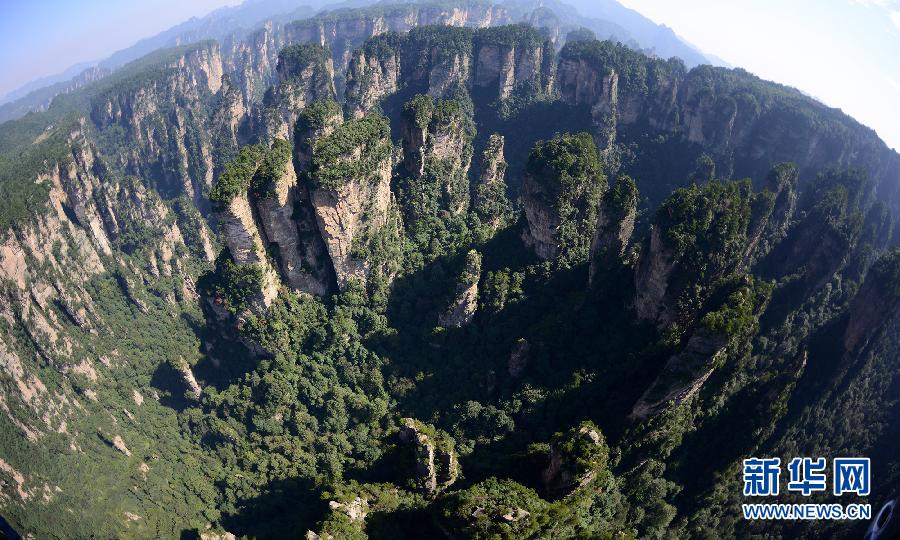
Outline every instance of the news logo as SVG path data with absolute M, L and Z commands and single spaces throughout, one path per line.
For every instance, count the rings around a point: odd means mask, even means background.
M 837 457 L 832 460 L 830 477 L 826 458 L 794 457 L 787 464 L 787 474 L 786 491 L 808 497 L 815 493 L 827 491 L 830 478 L 832 494 L 837 497 L 847 494 L 865 497 L 871 493 L 871 463 L 869 458 L 857 457 Z M 778 503 L 766 502 L 742 504 L 744 519 L 759 520 L 852 520 L 869 519 L 871 515 L 871 504 L 849 503 L 845 505 L 838 503 Z M 766 458 L 752 457 L 743 460 L 743 494 L 748 497 L 773 497 L 780 495 L 781 467 L 781 458 Z

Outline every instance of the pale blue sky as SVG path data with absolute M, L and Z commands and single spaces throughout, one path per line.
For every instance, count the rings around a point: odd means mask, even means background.
M 102 60 L 114 52 L 132 45 L 141 38 L 151 36 L 195 16 L 202 16 L 221 6 L 241 4 L 241 0 L 0 0 L 0 97 L 35 79 L 62 72 L 73 65 L 88 61 Z
M 889 146 L 900 149 L 900 0 L 620 0 L 656 22 L 671 26 L 679 35 L 703 50 L 763 77 L 796 87 L 830 105 L 840 108 L 877 131 Z M 57 73 L 79 62 L 97 60 L 194 16 L 201 16 L 218 7 L 238 4 L 241 0 L 0 0 L 0 96 L 36 78 Z
M 833 107 L 837 107 L 873 129 L 893 148 L 900 150 L 900 0 L 619 0 L 624 4 L 656 22 L 669 26 L 679 35 L 705 52 L 715 54 L 731 64 L 742 67 L 762 77 L 795 87 Z

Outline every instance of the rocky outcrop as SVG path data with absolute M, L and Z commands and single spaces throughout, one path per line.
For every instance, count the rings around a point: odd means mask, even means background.
M 464 268 L 459 277 L 453 299 L 445 312 L 440 315 L 438 324 L 445 328 L 458 328 L 468 325 L 474 317 L 478 302 L 478 285 L 480 277 L 482 256 L 476 250 L 470 250 L 466 256 Z
M 283 48 L 278 55 L 277 71 L 279 83 L 270 92 L 265 101 L 264 119 L 266 136 L 271 139 L 277 138 L 291 140 L 294 135 L 294 126 L 301 110 L 315 101 L 336 99 L 334 79 L 335 73 L 330 51 L 317 43 L 309 45 L 293 45 Z
M 397 236 L 399 230 L 391 226 L 392 200 L 390 188 L 392 165 L 392 147 L 387 119 L 379 115 L 371 114 L 360 119 L 346 121 L 314 144 L 309 176 L 311 183 L 310 199 L 317 223 L 335 272 L 338 286 L 344 288 L 351 279 L 366 281 L 371 271 L 380 270 L 389 262 L 382 259 L 374 250 L 379 235 Z
M 591 245 L 589 275 L 589 286 L 593 287 L 599 273 L 607 269 L 615 268 L 620 266 L 634 228 L 637 208 L 638 194 L 637 188 L 633 180 L 626 176 L 619 178 L 614 187 L 605 193 L 602 199 L 598 215 L 598 220 L 595 235 Z
M 900 161 L 872 132 L 838 111 L 828 108 L 795 90 L 765 82 L 747 72 L 703 65 L 689 70 L 677 59 L 664 60 L 645 55 L 618 43 L 580 40 L 566 44 L 561 51 L 557 77 L 561 99 L 568 104 L 590 109 L 598 145 L 604 149 L 617 135 L 624 135 L 627 143 L 632 141 L 630 132 L 658 134 L 672 137 L 686 149 L 701 146 L 712 155 L 724 177 L 751 177 L 761 186 L 772 163 L 791 161 L 797 164 L 801 181 L 811 182 L 818 172 L 830 166 L 867 168 L 873 183 L 864 189 L 877 189 L 884 198 L 891 198 L 895 215 L 900 208 L 900 198 L 895 187 L 900 168 Z
M 635 272 L 635 293 L 634 308 L 639 318 L 646 320 L 659 321 L 663 324 L 675 319 L 677 313 L 677 307 L 674 301 L 667 297 L 670 276 L 675 268 L 676 262 L 676 251 L 663 243 L 661 227 L 651 226 L 649 238 L 644 242 Z
M 432 496 L 455 483 L 459 473 L 459 466 L 452 439 L 447 435 L 411 418 L 405 418 L 402 422 L 399 437 L 402 442 L 412 447 L 415 460 L 415 468 L 419 487 L 426 495 Z
M 152 186 L 165 195 L 174 197 L 183 194 L 196 201 L 209 189 L 213 176 L 210 140 L 207 134 L 219 131 L 217 126 L 212 126 L 205 112 L 207 103 L 221 89 L 224 70 L 219 46 L 213 42 L 206 42 L 176 50 L 160 58 L 136 87 L 133 82 L 138 75 L 124 70 L 104 79 L 104 90 L 93 97 L 90 116 L 99 131 L 117 129 L 117 146 L 110 157 L 127 172 L 151 180 Z
M 359 118 L 374 107 L 382 98 L 398 91 L 401 82 L 400 75 L 400 47 L 403 39 L 397 33 L 387 33 L 368 40 L 365 45 L 356 51 L 351 58 L 347 73 L 347 81 L 345 107 L 348 117 Z
M 785 237 L 796 207 L 799 171 L 794 164 L 779 164 L 770 171 L 766 181 L 765 190 L 754 199 L 749 227 L 747 244 L 743 257 L 743 264 L 748 266 L 766 255 Z
M 728 342 L 727 335 L 701 331 L 690 337 L 684 350 L 668 360 L 662 372 L 634 405 L 629 417 L 633 420 L 640 420 L 657 414 L 670 405 L 677 405 L 693 396 L 703 385 L 714 370 Z
M 469 199 L 469 191 L 467 174 L 471 159 L 471 141 L 464 124 L 466 120 L 460 104 L 451 100 L 434 100 L 428 95 L 419 95 L 405 105 L 401 121 L 403 160 L 402 166 L 409 178 L 405 183 L 404 198 L 419 201 L 437 195 L 437 200 L 428 201 L 434 208 L 455 215 L 466 211 Z M 408 216 L 408 220 L 413 222 L 423 217 L 420 212 L 413 211 Z M 420 208 L 423 204 L 404 204 L 404 206 Z
M 772 285 L 748 275 L 733 275 L 718 282 L 707 303 L 707 311 L 694 325 L 688 337 L 682 340 L 681 350 L 669 357 L 660 372 L 634 405 L 629 418 L 633 420 L 641 420 L 659 413 L 670 406 L 676 406 L 689 399 L 697 393 L 716 368 L 721 367 L 726 360 L 728 347 L 748 339 L 758 331 L 758 318 L 767 306 L 771 295 Z M 716 302 L 712 307 L 709 302 Z
M 709 295 L 718 279 L 747 265 L 747 254 L 754 250 L 751 246 L 758 231 L 765 228 L 772 213 L 774 197 L 770 192 L 753 193 L 749 180 L 737 182 L 714 181 L 701 185 L 695 184 L 675 191 L 657 210 L 649 237 L 643 242 L 635 271 L 635 294 L 633 306 L 639 318 L 655 323 L 660 329 L 682 316 L 691 318 Z
M 255 299 L 252 303 L 252 309 L 256 311 L 264 311 L 271 303 L 277 295 L 278 284 L 275 272 L 271 265 L 267 254 L 263 237 L 254 217 L 254 210 L 250 202 L 249 193 L 245 192 L 236 195 L 224 206 L 218 207 L 217 218 L 223 239 L 235 264 L 239 266 L 258 268 L 262 277 Z
M 187 389 L 187 391 L 195 400 L 199 400 L 202 393 L 202 389 L 196 379 L 191 368 L 183 358 L 179 358 L 173 362 L 174 366 L 181 377 L 183 382 Z
M 607 186 L 606 178 L 602 173 L 599 158 L 591 136 L 585 133 L 560 135 L 549 141 L 542 141 L 537 144 L 531 154 L 526 168 L 521 197 L 526 216 L 527 226 L 523 232 L 523 242 L 533 249 L 538 257 L 545 260 L 557 259 L 564 265 L 576 264 L 587 260 L 597 221 L 597 212 L 601 196 Z
M 480 222 L 492 234 L 512 219 L 512 208 L 506 194 L 507 189 L 505 176 L 508 165 L 504 158 L 504 136 L 497 134 L 492 134 L 481 156 L 480 170 L 473 198 L 473 209 Z
M 568 495 L 577 489 L 588 485 L 602 472 L 606 471 L 607 467 L 609 449 L 599 428 L 591 422 L 584 422 L 564 433 L 557 433 L 551 442 L 548 467 L 542 471 L 542 479 L 546 490 L 549 495 L 556 498 Z
M 553 92 L 554 72 L 554 46 L 535 27 L 525 24 L 520 24 L 484 29 L 476 32 L 474 42 L 474 66 L 472 80 L 473 87 L 486 89 L 500 100 L 508 99 L 517 88 L 529 97 L 533 94 L 549 95 Z
M 448 7 L 440 4 L 421 3 L 401 6 L 388 10 L 377 7 L 344 11 L 326 12 L 319 16 L 292 23 L 285 28 L 288 41 L 306 43 L 318 42 L 330 47 L 336 59 L 343 59 L 343 65 L 347 64 L 349 57 L 367 39 L 388 32 L 407 32 L 419 26 L 432 25 L 479 28 L 509 22 L 509 15 L 504 7 L 487 3 L 475 3 Z
M 269 152 L 265 181 L 267 185 L 261 187 L 257 192 L 255 203 L 269 249 L 279 268 L 282 279 L 292 289 L 323 296 L 328 291 L 326 286 L 304 269 L 310 267 L 303 258 L 298 223 L 294 217 L 298 201 L 298 186 L 292 158 L 293 154 L 290 143 L 278 138 Z
M 228 164 L 209 196 L 214 203 L 223 239 L 228 247 L 231 260 L 240 267 L 252 267 L 260 273 L 259 291 L 252 307 L 258 311 L 266 308 L 277 294 L 279 280 L 294 290 L 323 296 L 329 291 L 331 282 L 325 263 L 324 249 L 317 234 L 306 183 L 299 183 L 294 167 L 294 152 L 289 142 L 278 138 L 270 148 L 261 145 L 245 146 L 236 160 Z

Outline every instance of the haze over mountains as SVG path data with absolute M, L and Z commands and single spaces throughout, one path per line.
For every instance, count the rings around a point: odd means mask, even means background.
M 45 109 L 56 95 L 70 91 L 98 78 L 154 50 L 209 39 L 221 39 L 230 34 L 250 31 L 266 21 L 285 22 L 310 16 L 318 10 L 347 8 L 375 3 L 364 0 L 354 0 L 339 2 L 292 0 L 249 0 L 237 6 L 220 8 L 203 17 L 196 17 L 151 37 L 141 39 L 131 47 L 113 52 L 106 58 L 97 62 L 82 62 L 59 74 L 42 77 L 0 97 L 0 122 L 18 118 L 29 112 Z M 591 28 L 599 38 L 616 40 L 653 51 L 661 57 L 679 56 L 690 66 L 702 63 L 721 64 L 680 40 L 670 29 L 656 24 L 632 10 L 626 9 L 613 0 L 567 4 L 558 0 L 510 0 L 505 3 L 513 9 L 529 12 L 542 5 L 554 10 L 569 26 L 581 24 Z M 382 4 L 391 4 L 390 0 L 383 0 Z

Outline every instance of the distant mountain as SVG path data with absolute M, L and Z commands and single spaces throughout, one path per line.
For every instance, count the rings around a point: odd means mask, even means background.
M 316 10 L 313 6 L 323 4 L 320 0 L 305 2 L 301 0 L 248 0 L 237 6 L 220 8 L 203 17 L 195 17 L 153 36 L 140 40 L 132 46 L 114 53 L 103 61 L 80 63 L 59 74 L 35 80 L 6 95 L 0 103 L 0 123 L 19 118 L 31 111 L 40 111 L 45 109 L 56 95 L 67 93 L 128 63 L 159 49 L 212 39 L 219 40 L 230 34 L 248 32 L 267 20 L 274 20 L 283 22 L 309 17 Z
M 314 9 L 302 0 L 249 0 L 237 6 L 220 8 L 203 17 L 193 17 L 187 21 L 149 38 L 142 39 L 132 46 L 115 53 L 99 64 L 103 67 L 114 69 L 158 49 L 211 39 L 219 40 L 227 35 L 240 30 L 248 31 L 267 20 L 274 19 L 284 22 L 307 17 L 313 14 Z
M 657 24 L 634 10 L 627 8 L 615 0 L 568 0 L 581 14 L 589 18 L 599 19 L 613 23 L 625 29 L 628 33 L 630 38 L 640 44 L 641 48 L 651 50 L 657 57 L 666 58 L 676 56 L 682 59 L 688 67 L 704 64 L 725 65 L 718 58 L 706 56 L 700 51 L 677 36 L 672 29 L 664 25 Z M 548 7 L 557 0 L 551 0 L 547 3 Z M 597 36 L 603 40 L 603 36 Z
M 142 39 L 130 47 L 116 52 L 102 61 L 80 63 L 59 74 L 35 80 L 8 94 L 0 102 L 0 123 L 19 118 L 31 111 L 44 111 L 56 95 L 69 92 L 155 50 L 211 39 L 220 40 L 234 33 L 238 38 L 269 20 L 282 23 L 309 17 L 321 9 L 349 8 L 373 4 L 366 0 L 352 0 L 336 3 L 323 0 L 248 0 L 237 6 L 220 8 L 203 17 L 194 17 L 154 36 Z M 561 29 L 589 28 L 597 38 L 621 42 L 633 48 L 665 58 L 678 55 L 689 68 L 701 64 L 727 65 L 715 57 L 708 57 L 681 39 L 668 27 L 656 24 L 637 12 L 626 8 L 614 0 L 573 0 L 569 3 L 553 0 L 509 0 L 504 4 L 514 15 L 530 14 L 531 22 L 538 26 L 547 25 L 553 19 Z M 377 4 L 389 5 L 395 2 L 385 0 Z M 541 20 L 538 16 L 546 16 L 549 20 Z
M 95 65 L 97 62 L 82 62 L 68 68 L 62 72 L 33 80 L 16 89 L 9 92 L 0 98 L 0 104 L 4 104 L 11 101 L 17 100 L 36 90 L 42 89 L 61 82 L 68 81 L 82 73 L 86 69 Z

